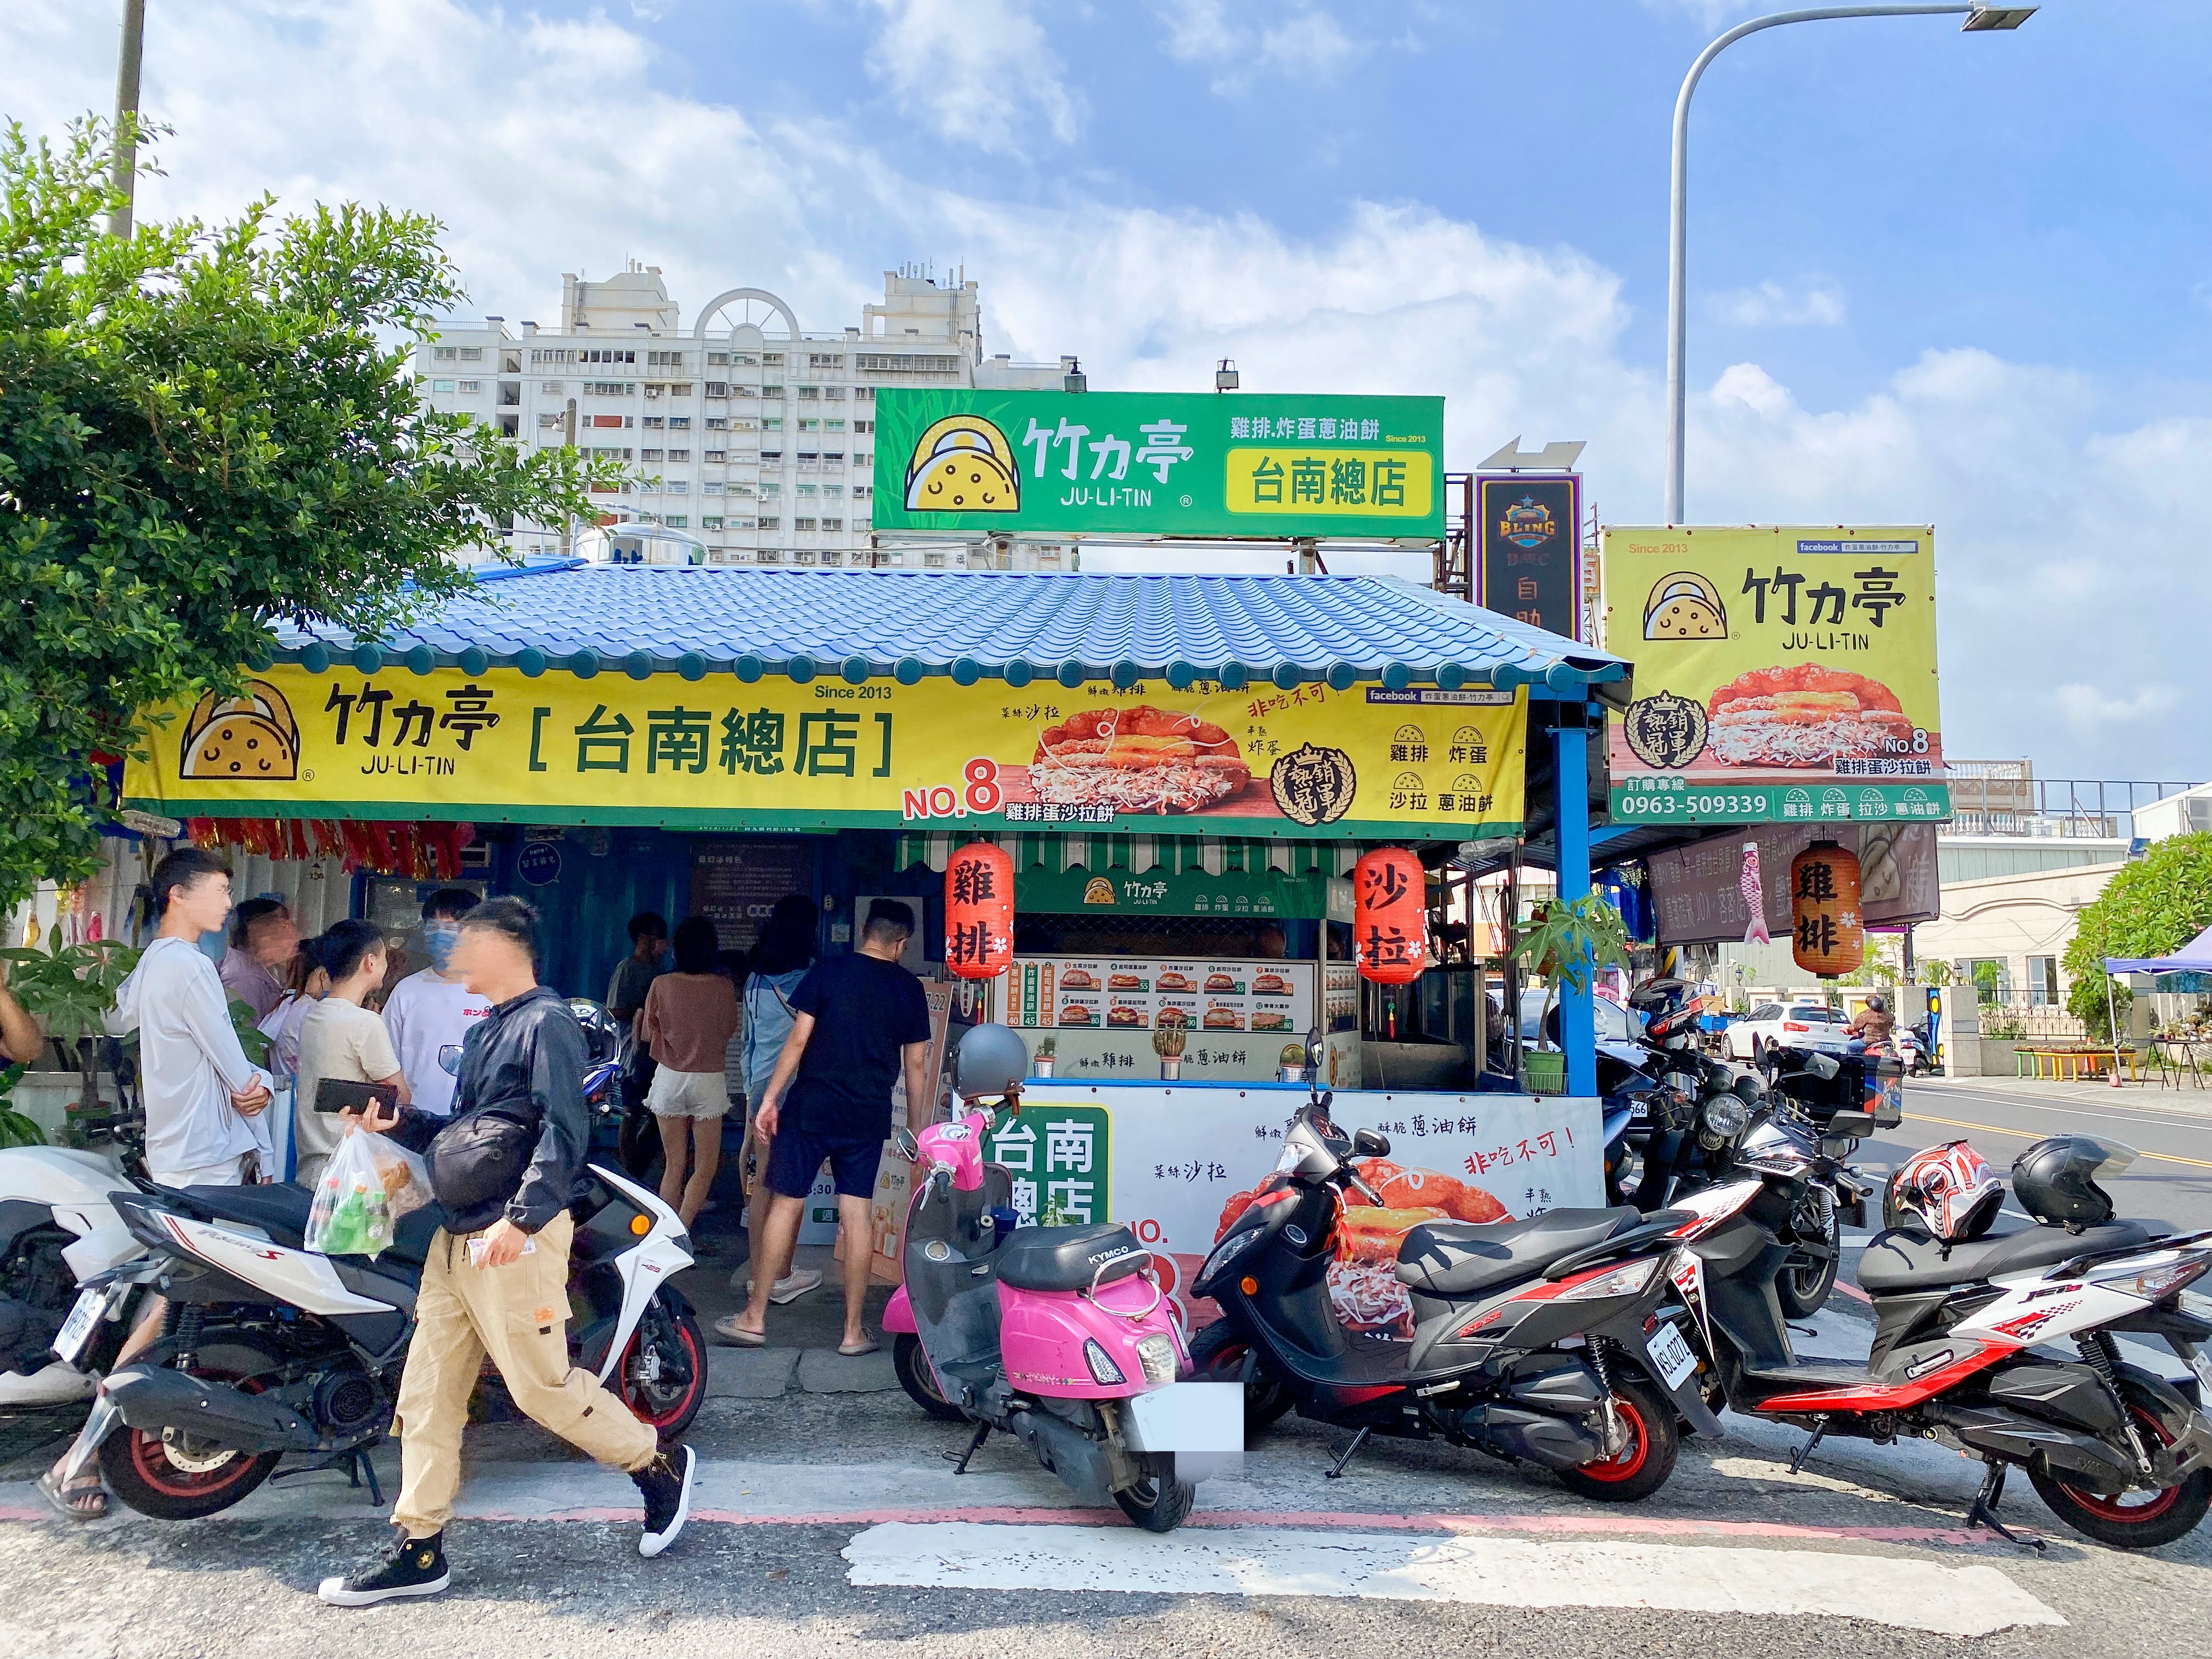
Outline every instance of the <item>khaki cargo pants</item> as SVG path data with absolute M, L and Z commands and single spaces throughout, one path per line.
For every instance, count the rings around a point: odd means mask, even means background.
M 416 1308 L 416 1326 L 404 1365 L 395 1413 L 402 1445 L 402 1484 L 392 1519 L 409 1538 L 441 1532 L 449 1519 L 461 1475 L 461 1446 L 470 1398 L 489 1352 L 516 1405 L 532 1419 L 606 1465 L 633 1472 L 649 1463 L 658 1450 L 657 1435 L 589 1372 L 571 1368 L 567 1341 L 568 1269 L 574 1221 L 565 1211 L 534 1236 L 536 1249 L 502 1267 L 471 1267 L 464 1237 L 437 1231 L 424 1265 Z

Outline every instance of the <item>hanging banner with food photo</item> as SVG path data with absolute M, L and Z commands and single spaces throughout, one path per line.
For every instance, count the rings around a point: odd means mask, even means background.
M 1667 823 L 1946 820 L 1951 814 L 1938 709 L 1935 556 L 1929 526 L 1751 526 L 1650 528 L 1607 526 L 1600 531 L 1605 648 L 1634 663 L 1634 700 L 1610 725 L 1611 813 L 1617 821 Z
M 1522 817 L 1527 691 L 1466 688 L 1194 684 L 959 683 L 945 674 L 920 679 L 712 676 L 527 673 L 509 668 L 313 672 L 283 663 L 252 677 L 241 695 L 171 712 L 126 771 L 125 795 L 177 816 L 451 818 L 476 822 L 628 822 L 644 806 L 670 828 L 811 829 L 874 824 L 949 832 L 1039 826 L 1339 839 L 1415 834 L 1469 839 L 1518 834 Z

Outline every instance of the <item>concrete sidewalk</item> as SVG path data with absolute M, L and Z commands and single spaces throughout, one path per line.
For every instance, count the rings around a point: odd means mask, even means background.
M 714 1322 L 743 1308 L 749 1273 L 743 1234 L 716 1236 L 719 1252 L 672 1281 L 695 1306 L 708 1344 L 709 1398 L 770 1399 L 792 1392 L 827 1395 L 880 1392 L 898 1389 L 880 1318 L 891 1289 L 881 1285 L 872 1285 L 867 1300 L 866 1328 L 883 1345 L 876 1353 L 849 1358 L 836 1352 L 842 1327 L 842 1297 L 838 1280 L 839 1267 L 830 1246 L 800 1246 L 794 1266 L 821 1273 L 823 1285 L 793 1303 L 770 1308 L 768 1321 L 769 1347 L 755 1348 L 724 1345 L 714 1334 Z

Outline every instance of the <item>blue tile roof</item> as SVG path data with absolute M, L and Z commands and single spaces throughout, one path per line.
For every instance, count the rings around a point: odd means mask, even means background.
M 968 684 L 987 674 L 1011 680 L 1164 678 L 1351 683 L 1541 684 L 1564 695 L 1626 678 L 1626 664 L 1607 653 L 1395 579 L 1370 577 L 680 568 L 570 564 L 507 571 L 378 646 L 333 628 L 280 629 L 283 654 L 319 672 L 337 660 L 459 665 L 474 673 L 492 664 L 600 672 L 763 674 L 892 676 L 906 682 L 943 672 Z

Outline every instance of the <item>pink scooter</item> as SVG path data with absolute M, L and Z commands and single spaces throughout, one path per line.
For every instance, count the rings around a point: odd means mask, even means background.
M 1164 1534 L 1180 1525 L 1192 1510 L 1195 1480 L 1242 1450 L 1241 1392 L 1232 1385 L 1178 1381 L 1191 1367 L 1186 1343 L 1146 1251 L 1122 1224 L 1009 1228 L 1012 1183 L 1006 1168 L 983 1162 L 984 1139 L 1016 1114 L 1028 1056 L 1018 1036 L 1002 1025 L 981 1025 L 965 1036 L 957 1055 L 957 1089 L 969 1111 L 915 1138 L 902 1129 L 902 1150 L 916 1163 L 903 1254 L 905 1280 L 884 1314 L 901 1383 L 931 1417 L 977 1425 L 957 1469 L 961 1472 L 995 1428 L 1018 1436 L 1088 1504 L 1102 1507 L 1109 1496 L 1139 1526 Z M 994 1095 L 1006 1115 L 976 1103 Z

